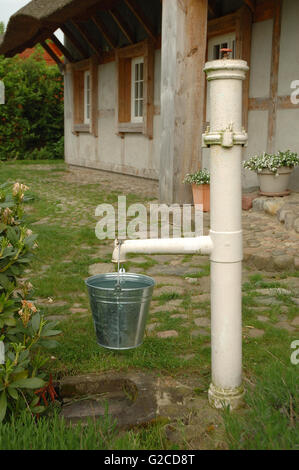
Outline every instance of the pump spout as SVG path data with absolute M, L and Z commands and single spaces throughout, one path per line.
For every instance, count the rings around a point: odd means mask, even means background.
M 200 237 L 161 239 L 151 239 L 129 240 L 123 241 L 120 243 L 117 239 L 115 242 L 115 246 L 112 257 L 112 263 L 122 263 L 126 262 L 127 253 L 146 254 L 194 254 L 209 255 L 212 253 L 213 243 L 210 236 L 202 236 Z

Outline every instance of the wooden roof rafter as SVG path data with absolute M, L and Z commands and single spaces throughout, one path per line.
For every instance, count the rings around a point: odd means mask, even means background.
M 99 60 L 100 58 L 101 60 L 101 52 L 102 52 L 99 47 L 95 42 L 93 37 L 89 34 L 82 24 L 76 21 L 71 20 L 70 23 L 80 34 L 84 39 L 93 51 Z
M 88 57 L 88 52 L 81 42 L 73 33 L 69 27 L 65 24 L 64 24 L 60 26 L 60 28 L 64 34 L 74 47 L 82 58 L 84 59 Z
M 115 22 L 123 34 L 129 42 L 131 44 L 135 43 L 135 39 L 134 34 L 130 27 L 120 14 L 116 9 L 110 9 L 109 12 Z
M 134 15 L 142 26 L 151 39 L 155 42 L 156 42 L 157 38 L 156 34 L 155 29 L 140 7 L 140 5 L 135 1 L 137 0 L 123 0 L 126 5 Z
M 55 62 L 58 66 L 61 71 L 63 70 L 65 64 L 61 60 L 56 54 L 51 47 L 47 44 L 46 40 L 40 42 L 41 45 L 44 49 Z
M 55 35 L 53 32 L 49 37 L 52 41 L 58 48 L 68 61 L 72 63 L 76 61 L 75 60 L 71 53 L 68 50 Z
M 114 38 L 112 34 L 108 29 L 107 27 L 99 17 L 91 16 L 91 20 L 104 38 L 107 43 L 110 47 L 111 49 L 115 49 L 117 45 L 116 39 Z

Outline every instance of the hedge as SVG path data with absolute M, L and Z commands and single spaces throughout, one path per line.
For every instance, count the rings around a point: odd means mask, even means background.
M 0 79 L 5 83 L 6 104 L 0 106 L 0 160 L 21 159 L 46 159 L 63 158 L 64 148 L 64 104 L 63 100 L 64 94 L 63 78 L 57 66 L 50 66 L 46 64 L 41 50 L 38 46 L 35 53 L 27 59 L 22 59 L 17 56 L 11 59 L 0 56 Z

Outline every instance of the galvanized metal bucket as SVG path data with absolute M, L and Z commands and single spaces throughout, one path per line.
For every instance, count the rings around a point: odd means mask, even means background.
M 116 289 L 118 277 L 117 273 L 97 275 L 87 279 L 86 284 L 89 292 L 90 302 L 98 344 L 103 347 L 115 350 L 124 350 L 136 348 L 142 344 L 143 340 L 146 323 L 155 281 L 150 277 L 143 275 L 129 273 L 121 274 L 121 289 Z

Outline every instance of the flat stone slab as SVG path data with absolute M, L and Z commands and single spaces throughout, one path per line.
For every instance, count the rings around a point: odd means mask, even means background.
M 161 287 L 155 287 L 153 295 L 156 297 L 158 297 L 164 294 L 169 294 L 174 293 L 179 295 L 183 295 L 184 294 L 186 290 L 183 287 L 179 286 L 167 286 L 169 285 Z
M 273 326 L 278 329 L 283 329 L 289 332 L 291 332 L 295 331 L 295 328 L 288 323 L 289 322 L 284 321 L 280 321 Z
M 187 276 L 191 274 L 195 274 L 199 272 L 199 268 L 187 266 L 188 265 L 176 265 L 176 266 L 164 264 L 165 265 L 157 265 L 152 267 L 148 269 L 147 273 L 149 276 L 162 275 L 162 274 L 174 276 L 182 276 L 186 275 Z
M 61 415 L 68 421 L 75 423 L 86 420 L 88 417 L 97 418 L 104 417 L 108 405 L 108 413 L 111 418 L 117 421 L 117 425 L 121 428 L 127 428 L 148 423 L 155 419 L 157 412 L 157 406 L 155 396 L 155 382 L 151 375 L 139 374 L 118 374 L 112 372 L 99 375 L 91 374 L 74 377 L 67 377 L 62 379 L 59 384 L 59 395 L 63 399 L 63 403 Z
M 114 265 L 109 263 L 98 263 L 91 265 L 89 268 L 89 272 L 90 276 L 92 276 L 100 274 L 114 273 L 115 271 Z
M 157 333 L 157 337 L 164 339 L 170 338 L 174 338 L 178 337 L 178 332 L 174 330 L 171 330 L 167 331 L 162 331 Z
M 265 316 L 262 315 L 258 315 L 257 317 L 258 321 L 264 322 L 268 322 L 269 320 L 269 318 Z
M 258 338 L 264 336 L 265 332 L 265 331 L 260 329 L 252 328 L 253 329 L 249 329 L 248 334 L 249 337 L 254 338 Z
M 211 323 L 210 318 L 203 317 L 194 319 L 195 326 L 202 327 L 210 327 Z
M 208 331 L 201 329 L 199 330 L 193 330 L 191 333 L 191 337 L 192 337 L 196 338 L 200 336 L 207 337 L 205 336 L 210 336 L 210 333 Z
M 90 374 L 73 377 L 66 377 L 60 380 L 58 387 L 59 396 L 62 400 L 62 410 L 61 415 L 69 422 L 73 423 L 84 422 L 89 418 L 100 418 L 105 416 L 107 405 L 109 417 L 115 421 L 118 428 L 123 429 L 130 429 L 150 424 L 160 417 L 165 418 L 174 417 L 178 418 L 186 415 L 186 409 L 191 411 L 196 403 L 197 397 L 192 387 L 184 385 L 170 377 L 157 377 L 151 373 L 132 372 L 128 373 L 118 373 L 112 371 L 101 374 Z M 195 356 L 191 354 L 181 358 L 185 360 L 190 360 Z M 207 410 L 211 409 L 206 405 Z
M 202 293 L 204 294 L 193 296 L 192 296 L 191 300 L 193 304 L 198 304 L 204 302 L 210 301 L 211 296 L 210 295 L 209 293 Z
M 291 323 L 292 326 L 299 327 L 299 316 L 298 316 L 294 318 Z
M 72 308 L 71 307 L 70 312 L 73 314 L 88 313 L 88 309 L 84 308 Z

